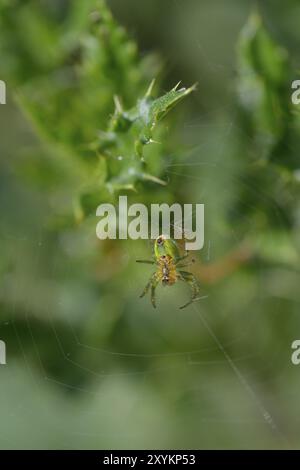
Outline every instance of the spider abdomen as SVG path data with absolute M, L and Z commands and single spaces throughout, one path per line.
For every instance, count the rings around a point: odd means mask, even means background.
M 163 285 L 173 285 L 177 280 L 177 274 L 175 262 L 174 262 L 173 258 L 167 255 L 163 255 L 165 256 L 161 256 L 158 260 L 158 276 Z

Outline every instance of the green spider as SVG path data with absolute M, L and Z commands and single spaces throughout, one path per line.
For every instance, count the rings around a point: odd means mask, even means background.
M 152 264 L 156 265 L 156 270 L 152 275 L 149 281 L 145 287 L 140 297 L 144 297 L 151 287 L 151 301 L 154 308 L 156 308 L 155 292 L 157 285 L 161 282 L 163 286 L 170 286 L 174 284 L 179 280 L 186 282 L 190 286 L 192 293 L 192 297 L 187 303 L 180 307 L 181 310 L 194 302 L 200 299 L 200 286 L 195 276 L 191 273 L 180 269 L 189 265 L 195 261 L 193 260 L 185 264 L 184 261 L 188 256 L 187 251 L 182 257 L 180 254 L 179 247 L 175 240 L 171 239 L 167 239 L 164 235 L 160 235 L 154 242 L 154 255 L 153 260 L 137 260 L 138 263 Z

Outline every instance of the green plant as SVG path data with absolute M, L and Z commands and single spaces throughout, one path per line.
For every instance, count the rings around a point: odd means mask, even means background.
M 178 102 L 192 91 L 194 87 L 188 89 L 176 87 L 158 98 L 153 98 L 154 79 L 149 83 L 148 75 L 158 71 L 154 61 L 148 58 L 142 60 L 138 58 L 136 45 L 113 19 L 103 0 L 83 2 L 70 2 L 68 10 L 58 18 L 50 3 L 43 5 L 32 2 L 1 2 L 1 32 L 2 38 L 0 50 L 5 78 L 16 87 L 18 101 L 36 127 L 40 136 L 45 138 L 52 155 L 49 163 L 49 150 L 45 158 L 29 155 L 24 171 L 38 180 L 51 177 L 51 169 L 55 182 L 58 167 L 63 175 L 60 180 L 65 186 L 72 181 L 73 201 L 75 220 L 80 221 L 88 214 L 94 214 L 97 206 L 102 200 L 110 200 L 116 190 L 136 190 L 138 182 L 166 183 L 160 179 L 166 145 L 156 143 L 152 134 L 162 135 L 156 126 Z M 145 154 L 144 148 L 156 144 L 156 149 Z M 16 46 L 19 52 L 12 56 L 11 52 Z M 147 168 L 154 171 L 159 174 L 152 175 Z M 10 34 L 13 29 L 17 34 Z M 66 159 L 68 164 L 61 162 Z
M 281 447 L 284 433 L 295 447 L 299 441 L 296 410 L 298 376 L 290 362 L 290 347 L 299 328 L 299 108 L 292 106 L 289 94 L 292 69 L 288 53 L 274 40 L 279 29 L 287 47 L 293 43 L 293 36 L 286 35 L 284 25 L 294 26 L 295 56 L 299 37 L 293 8 L 266 3 L 263 9 L 273 28 L 272 36 L 258 13 L 251 15 L 237 42 L 237 60 L 235 81 L 230 73 L 236 31 L 248 13 L 248 2 L 219 2 L 220 15 L 216 15 L 214 2 L 180 2 L 153 0 L 144 2 L 141 17 L 139 0 L 107 1 L 119 15 L 125 4 L 137 6 L 130 12 L 142 50 L 158 47 L 167 63 L 161 76 L 161 59 L 151 53 L 143 56 L 101 0 L 0 0 L 0 36 L 1 78 L 7 82 L 8 100 L 0 109 L 1 139 L 0 179 L 1 239 L 0 274 L 0 336 L 7 344 L 7 367 L 1 367 L 1 386 L 6 397 L 1 403 L 1 445 L 28 447 L 144 447 L 161 448 L 246 447 Z M 181 312 L 178 307 L 190 288 L 183 282 L 170 289 L 161 289 L 157 309 L 138 297 L 149 277 L 145 266 L 136 264 L 136 258 L 148 256 L 150 247 L 146 240 L 97 240 L 95 207 L 102 202 L 115 202 L 120 193 L 127 195 L 130 202 L 181 204 L 198 202 L 205 203 L 205 243 L 189 270 L 194 273 L 207 297 Z M 200 82 L 199 89 L 165 118 L 166 112 L 193 90 L 176 87 L 168 92 L 181 77 L 187 83 Z M 217 42 L 208 17 L 225 25 Z

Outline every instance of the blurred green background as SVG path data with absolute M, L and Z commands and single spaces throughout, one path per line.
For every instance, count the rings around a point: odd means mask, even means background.
M 7 105 L 0 105 L 0 203 L 1 207 L 0 308 L 0 338 L 7 343 L 7 365 L 0 367 L 0 448 L 192 449 L 299 448 L 300 424 L 297 412 L 300 368 L 291 363 L 291 343 L 300 337 L 299 302 L 299 180 L 300 131 L 298 109 L 290 103 L 291 81 L 298 78 L 299 2 L 218 0 L 109 0 L 114 22 L 102 2 L 55 0 L 0 1 L 0 78 L 7 83 Z M 157 290 L 158 309 L 153 309 L 148 298 L 138 298 L 152 271 L 150 266 L 136 264 L 136 259 L 151 257 L 151 244 L 145 241 L 99 241 L 96 237 L 95 207 L 102 202 L 116 201 L 118 194 L 127 194 L 132 202 L 205 203 L 205 246 L 196 256 L 193 272 L 199 278 L 206 298 L 184 310 L 178 309 L 190 296 L 185 284 Z M 120 95 L 127 110 L 144 94 L 152 78 L 157 76 L 156 95 L 160 96 L 180 81 L 187 87 L 198 81 L 198 88 L 164 119 L 156 132 L 160 144 L 144 149 L 149 171 L 168 182 L 167 187 L 135 179 L 136 192 L 114 188 L 111 177 L 121 170 L 100 157 L 98 162 L 95 149 L 102 153 L 102 138 L 114 109 L 113 95 Z M 138 168 L 128 158 L 121 169 Z M 118 146 L 112 150 L 112 158 L 117 157 Z

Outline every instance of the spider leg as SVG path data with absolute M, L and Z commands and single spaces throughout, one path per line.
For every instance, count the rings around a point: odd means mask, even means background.
M 151 265 L 155 264 L 155 261 L 153 260 L 136 260 L 137 264 L 138 263 L 153 264 Z
M 180 277 L 179 279 L 185 282 L 191 287 L 192 293 L 191 299 L 187 303 L 180 307 L 180 309 L 186 308 L 188 306 L 192 303 L 198 300 L 199 300 L 200 288 L 199 282 L 198 281 L 195 276 L 191 273 L 186 271 L 179 271 Z
M 193 258 L 189 261 L 186 262 L 188 263 L 180 264 L 189 257 L 190 253 L 190 251 L 186 249 L 184 255 L 181 256 L 176 259 L 176 265 L 179 265 L 176 267 L 180 268 L 188 266 L 194 263 L 195 261 L 195 259 Z
M 145 287 L 141 295 L 140 294 L 140 298 L 144 297 L 148 292 L 151 286 L 151 301 L 154 308 L 156 308 L 155 295 L 155 290 L 158 283 L 158 281 L 156 273 L 153 273 L 153 274 L 148 282 Z
M 157 278 L 155 276 L 155 280 L 152 282 L 151 289 L 151 302 L 153 307 L 156 308 L 156 303 L 155 292 L 158 282 Z
M 156 275 L 156 273 L 154 273 L 151 277 L 147 284 L 146 285 L 141 295 L 140 294 L 140 298 L 144 297 L 146 295 L 154 280 L 154 278 Z
M 191 261 L 187 261 L 189 262 L 183 264 L 179 263 L 177 266 L 177 268 L 178 268 L 182 269 L 181 268 L 189 266 L 194 264 L 195 263 L 195 259 L 191 259 Z
M 189 256 L 189 252 L 186 251 L 185 254 L 177 258 L 176 262 L 178 263 L 179 262 L 183 261 L 185 259 Z

